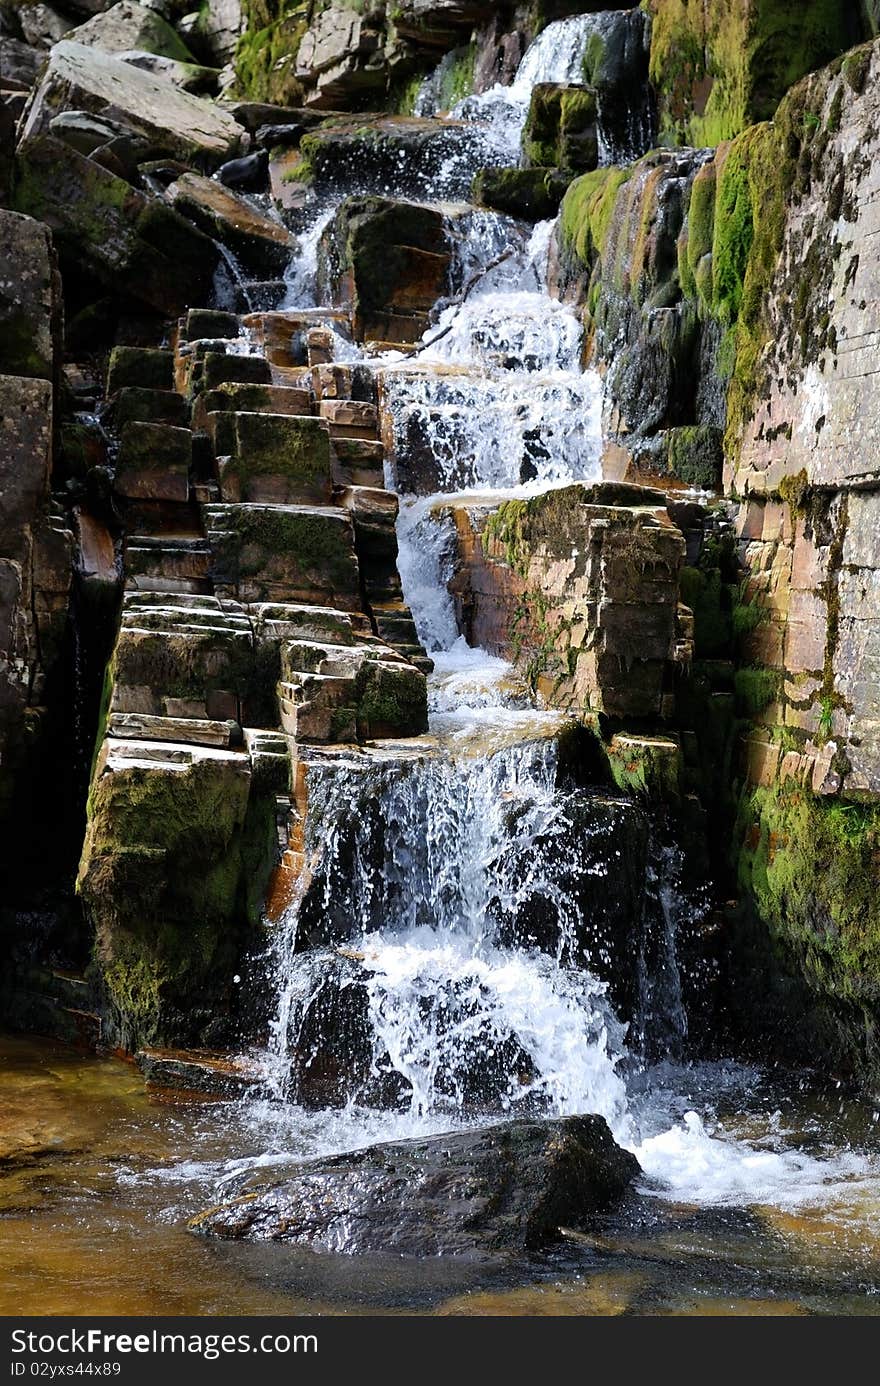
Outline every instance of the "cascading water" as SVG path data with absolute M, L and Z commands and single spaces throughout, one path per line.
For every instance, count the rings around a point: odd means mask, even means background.
M 754 1081 L 748 1070 L 646 1066 L 639 1049 L 675 1056 L 687 1030 L 676 944 L 689 904 L 676 888 L 675 849 L 652 843 L 650 826 L 638 807 L 571 783 L 559 761 L 560 714 L 538 711 L 505 661 L 465 645 L 447 588 L 453 547 L 449 504 L 525 495 L 601 475 L 601 385 L 595 373 L 581 369 L 581 324 L 546 288 L 551 222 L 530 233 L 504 216 L 458 209 L 447 221 L 454 254 L 448 297 L 416 351 L 373 358 L 395 443 L 385 477 L 401 496 L 398 541 L 403 592 L 436 668 L 430 682 L 431 736 L 373 751 L 306 753 L 309 799 L 305 866 L 296 900 L 276 933 L 269 965 L 277 993 L 271 1047 L 264 1059 L 267 1100 L 251 1109 L 287 1124 L 299 1149 L 320 1154 L 527 1110 L 603 1113 L 619 1141 L 635 1151 L 655 1193 L 715 1203 L 741 1202 L 752 1178 L 765 1198 L 796 1206 L 854 1174 L 856 1158 L 827 1161 L 789 1148 L 779 1130 L 749 1143 L 724 1130 L 713 1116 L 717 1095 Z M 509 155 L 519 136 L 532 86 L 542 80 L 580 80 L 590 37 L 608 38 L 619 16 L 591 15 L 549 26 L 525 56 L 514 85 L 462 103 L 457 177 L 473 154 L 466 123 L 481 122 L 492 146 Z M 289 306 L 314 305 L 314 261 L 321 227 L 316 223 L 287 279 Z

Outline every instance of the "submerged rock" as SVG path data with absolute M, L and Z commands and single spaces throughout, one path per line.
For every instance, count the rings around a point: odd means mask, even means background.
M 589 1115 L 547 1120 L 515 1120 L 493 1127 L 374 1147 L 308 1163 L 283 1182 L 257 1188 L 228 1203 L 202 1213 L 189 1224 L 193 1230 L 224 1239 L 286 1242 L 344 1254 L 383 1252 L 413 1256 L 459 1256 L 535 1250 L 555 1240 L 561 1227 L 584 1227 L 594 1215 L 617 1203 L 640 1170 L 636 1158 L 616 1145 L 602 1116 Z

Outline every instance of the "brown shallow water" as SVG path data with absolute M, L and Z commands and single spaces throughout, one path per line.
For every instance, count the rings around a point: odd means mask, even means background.
M 569 1236 L 553 1255 L 513 1266 L 338 1257 L 272 1246 L 213 1243 L 186 1231 L 186 1218 L 216 1199 L 218 1172 L 260 1154 L 260 1137 L 227 1105 L 174 1101 L 149 1095 L 137 1070 L 120 1060 L 83 1055 L 51 1041 L 0 1036 L 0 1314 L 269 1315 L 413 1314 L 523 1316 L 875 1314 L 880 1310 L 880 1209 L 874 1183 L 855 1184 L 831 1204 L 795 1212 L 766 1207 L 703 1208 L 634 1194 L 622 1210 L 599 1223 L 590 1236 Z M 839 1095 L 806 1094 L 802 1106 L 806 1126 L 823 1116 L 859 1129 L 866 1117 L 857 1103 L 850 1111 Z

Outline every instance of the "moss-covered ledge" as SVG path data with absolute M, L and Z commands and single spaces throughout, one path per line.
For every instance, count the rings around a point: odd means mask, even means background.
M 127 743 L 106 739 L 98 756 L 88 807 L 88 825 L 77 885 L 95 932 L 94 968 L 105 997 L 105 1036 L 126 1051 L 144 1044 L 223 1044 L 233 1040 L 237 978 L 248 942 L 253 945 L 262 899 L 275 856 L 275 794 L 253 774 L 248 753 L 159 743 Z

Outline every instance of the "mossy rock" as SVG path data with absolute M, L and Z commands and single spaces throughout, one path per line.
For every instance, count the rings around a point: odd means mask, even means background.
M 585 86 L 542 83 L 533 88 L 522 138 L 523 155 L 527 164 L 533 167 L 562 167 L 575 172 L 595 170 L 598 160 L 597 108 L 595 92 Z
M 612 776 L 617 787 L 637 797 L 666 802 L 677 800 L 680 793 L 681 754 L 677 739 L 666 736 L 644 736 L 620 732 L 612 738 L 606 749 Z
M 876 1079 L 880 1062 L 880 1034 L 876 1025 L 880 998 L 880 896 L 876 888 L 877 861 L 880 856 L 880 806 L 819 797 L 789 780 L 784 785 L 744 791 L 740 802 L 736 836 L 737 869 L 740 888 L 750 903 L 767 952 L 772 956 L 777 978 L 768 967 L 765 977 L 769 983 L 787 974 L 795 978 L 814 1012 L 810 1025 L 820 1027 L 828 1054 L 860 1075 Z M 802 1026 L 802 1046 L 814 1039 L 807 1025 Z M 744 998 L 743 1005 L 760 1005 L 760 998 Z M 791 1035 L 788 1042 L 797 1045 L 797 1035 Z
M 726 0 L 708 0 L 702 5 L 687 4 L 687 0 L 647 0 L 652 19 L 650 78 L 658 99 L 661 138 L 664 143 L 712 147 L 743 132 L 749 125 L 769 119 L 781 98 L 804 74 L 821 67 L 865 36 L 854 9 L 833 0 L 807 0 L 795 7 L 783 0 L 748 0 L 733 6 Z
M 124 388 L 137 388 L 154 391 L 172 391 L 174 381 L 174 356 L 171 350 L 118 346 L 111 351 L 107 377 L 107 394 L 112 395 Z
M 554 217 L 570 182 L 570 177 L 558 169 L 533 167 L 528 169 L 514 168 L 489 168 L 479 171 L 475 177 L 471 194 L 474 202 L 491 209 L 524 220 L 538 221 Z
M 667 436 L 667 465 L 669 473 L 677 479 L 691 486 L 712 491 L 721 490 L 723 459 L 722 434 L 720 429 L 707 425 L 690 425 L 668 430 Z
M 234 1027 L 235 991 L 233 979 L 242 959 L 274 857 L 274 797 L 253 794 L 247 756 L 214 754 L 185 765 L 126 766 L 118 761 L 112 769 L 99 757 L 89 801 L 89 823 L 77 885 L 96 932 L 96 963 L 108 1000 L 107 1023 L 112 1040 L 131 1050 L 144 1043 L 182 1044 L 230 1042 Z

